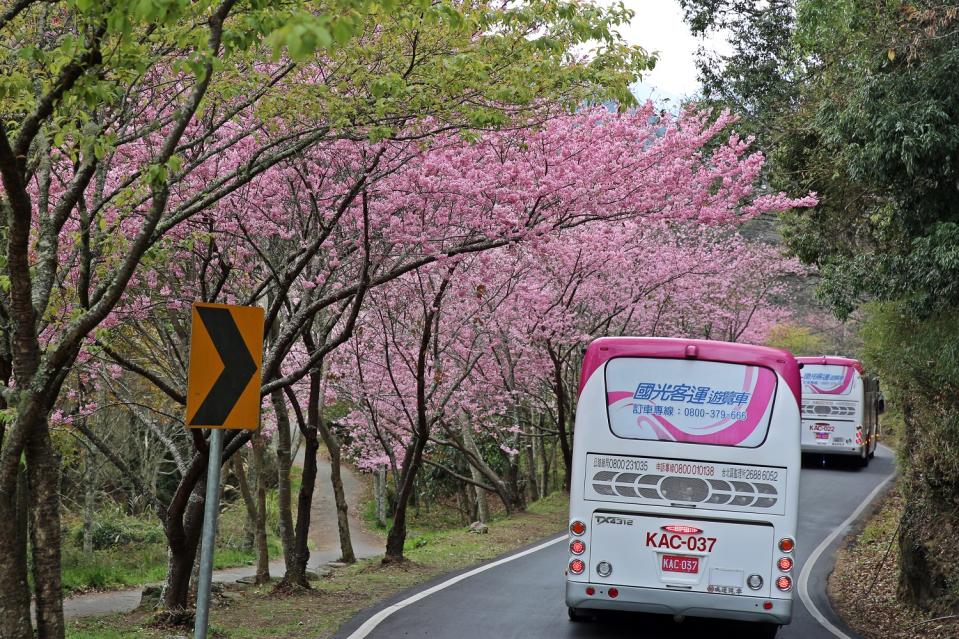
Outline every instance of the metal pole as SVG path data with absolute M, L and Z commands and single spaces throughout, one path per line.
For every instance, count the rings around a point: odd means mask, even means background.
M 194 639 L 206 639 L 207 635 L 215 540 L 220 484 L 220 470 L 222 454 L 223 430 L 213 429 L 209 442 L 208 468 L 204 509 L 204 517 L 201 540 L 201 552 L 198 583 L 194 635 Z

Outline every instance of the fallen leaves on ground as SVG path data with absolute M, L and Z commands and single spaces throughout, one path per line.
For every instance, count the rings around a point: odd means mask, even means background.
M 900 601 L 897 597 L 899 567 L 898 540 L 899 522 L 904 506 L 904 497 L 894 489 L 883 501 L 879 509 L 869 518 L 861 529 L 852 533 L 837 554 L 835 568 L 829 578 L 828 593 L 833 607 L 842 619 L 865 639 L 959 639 L 959 619 L 935 617 Z

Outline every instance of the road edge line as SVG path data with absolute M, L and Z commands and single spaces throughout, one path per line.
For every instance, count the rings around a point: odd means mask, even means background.
M 568 535 L 564 534 L 533 547 L 498 560 L 478 567 L 453 577 L 427 589 L 410 596 L 377 612 L 346 637 L 346 639 L 364 639 L 386 619 L 396 612 L 433 594 L 475 575 L 539 551 L 566 539 Z
M 812 617 L 823 627 L 839 639 L 855 639 L 837 627 L 816 607 L 808 593 L 808 580 L 813 568 L 823 554 L 839 535 L 845 532 L 852 523 L 856 521 L 865 509 L 871 505 L 878 495 L 898 473 L 894 466 L 893 472 L 888 476 L 870 492 L 866 498 L 852 514 L 832 531 L 814 550 L 805 563 L 801 572 L 798 585 L 798 593 L 803 604 Z M 895 453 L 887 447 L 882 446 L 892 454 L 895 463 Z

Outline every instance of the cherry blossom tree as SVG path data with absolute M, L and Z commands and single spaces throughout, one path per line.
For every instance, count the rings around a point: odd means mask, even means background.
M 312 313 L 347 300 L 347 308 L 358 308 L 364 283 L 338 290 L 331 299 L 305 301 L 285 330 L 274 329 L 293 284 L 315 256 L 315 240 L 300 238 L 304 249 L 260 291 L 231 289 L 223 271 L 236 272 L 234 257 L 221 251 L 218 211 L 253 181 L 266 189 L 273 168 L 334 141 L 425 139 L 441 132 L 536 121 L 588 99 L 628 98 L 628 85 L 649 60 L 641 49 L 624 45 L 614 29 L 631 15 L 620 5 L 605 10 L 588 4 L 532 0 L 517 7 L 496 2 L 411 4 L 385 0 L 298 0 L 278 4 L 240 0 L 80 1 L 17 0 L 0 12 L 0 34 L 5 44 L 1 97 L 5 118 L 0 130 L 0 210 L 3 218 L 5 257 L 2 268 L 0 372 L 5 416 L 0 433 L 0 635 L 26 636 L 32 633 L 26 535 L 30 531 L 37 630 L 42 637 L 63 637 L 57 461 L 48 424 L 67 376 L 97 330 L 167 301 L 150 295 L 145 273 L 139 299 L 127 293 L 142 263 L 167 264 L 177 292 L 198 291 L 203 299 L 269 300 L 269 350 L 263 394 L 280 390 L 308 371 L 280 375 L 283 360 Z M 157 508 L 173 550 L 165 603 L 183 609 L 202 507 L 202 486 L 207 453 L 204 437 L 198 437 L 180 489 L 166 509 Z M 178 270 L 180 253 L 171 232 L 203 213 L 211 236 L 198 276 Z M 178 404 L 183 386 L 115 351 Z M 375 168 L 373 159 L 352 174 L 356 186 L 337 198 L 332 211 L 349 208 Z M 596 37 L 605 45 L 589 58 L 573 58 L 570 49 Z M 235 436 L 227 444 L 227 458 L 246 441 Z M 180 236 L 187 252 L 204 243 Z M 29 494 L 28 509 L 17 501 Z
M 359 331 L 334 369 L 339 389 L 353 404 L 354 452 L 365 466 L 390 464 L 398 486 L 397 506 L 387 548 L 387 561 L 402 560 L 406 501 L 430 445 L 451 447 L 466 457 L 482 478 L 459 478 L 498 493 L 508 510 L 521 504 L 518 495 L 478 455 L 469 430 L 480 424 L 500 424 L 500 448 L 510 455 L 516 451 L 501 433 L 518 434 L 522 429 L 509 410 L 521 388 L 550 388 L 555 398 L 555 417 L 567 467 L 569 463 L 568 417 L 572 409 L 568 385 L 575 354 L 591 335 L 637 331 L 646 334 L 697 334 L 713 326 L 694 324 L 690 318 L 714 316 L 731 338 L 740 338 L 765 310 L 777 276 L 789 269 L 778 256 L 746 244 L 727 227 L 766 211 L 811 204 L 814 199 L 755 194 L 754 183 L 763 160 L 735 135 L 716 140 L 733 121 L 728 114 L 685 113 L 675 122 L 655 122 L 650 107 L 618 116 L 599 110 L 552 120 L 539 130 L 491 135 L 468 147 L 453 144 L 433 149 L 418 163 L 379 186 L 394 189 L 383 203 L 397 212 L 416 212 L 386 228 L 393 243 L 446 256 L 442 259 L 416 258 L 418 267 L 372 293 L 376 301 L 358 315 Z M 468 236 L 477 238 L 464 250 L 448 250 Z M 755 282 L 757 273 L 771 273 L 768 282 Z

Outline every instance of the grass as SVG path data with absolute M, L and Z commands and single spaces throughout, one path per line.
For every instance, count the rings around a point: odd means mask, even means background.
M 137 634 L 129 631 L 121 631 L 109 629 L 110 628 L 93 628 L 75 633 L 70 635 L 72 639 L 125 639 L 138 636 Z
M 164 578 L 167 566 L 167 558 L 165 546 L 161 543 L 143 543 L 139 544 L 127 544 L 121 547 L 95 551 L 89 556 L 73 545 L 68 545 L 63 548 L 61 577 L 64 591 L 72 592 L 138 585 L 160 581 Z
M 527 512 L 497 519 L 490 523 L 488 534 L 468 533 L 464 527 L 432 532 L 421 531 L 407 541 L 407 563 L 383 566 L 377 558 L 333 570 L 328 576 L 312 582 L 313 590 L 289 595 L 272 593 L 270 587 L 232 586 L 220 597 L 211 613 L 211 623 L 222 638 L 255 638 L 298 639 L 302 637 L 326 638 L 334 634 L 339 626 L 361 610 L 389 596 L 439 575 L 491 559 L 503 553 L 560 532 L 565 528 L 569 504 L 565 494 L 556 493 L 530 505 Z M 76 621 L 68 624 L 67 638 L 74 639 L 100 638 L 123 639 L 138 637 L 161 639 L 170 635 L 171 630 L 148 627 L 149 617 L 144 611 L 130 614 Z
M 87 554 L 82 551 L 81 522 L 75 517 L 65 517 L 66 532 L 62 552 L 62 570 L 61 575 L 64 591 L 68 594 L 94 590 L 113 589 L 159 582 L 165 578 L 167 566 L 167 548 L 161 526 L 154 520 L 126 516 L 116 512 L 99 513 L 96 524 L 99 537 L 95 537 L 103 547 Z M 237 501 L 227 505 L 221 513 L 214 562 L 215 568 L 228 568 L 253 564 L 255 560 L 254 550 L 243 548 L 245 513 L 243 504 Z M 281 546 L 275 531 L 276 523 L 268 519 L 268 543 L 270 557 L 281 555 Z

